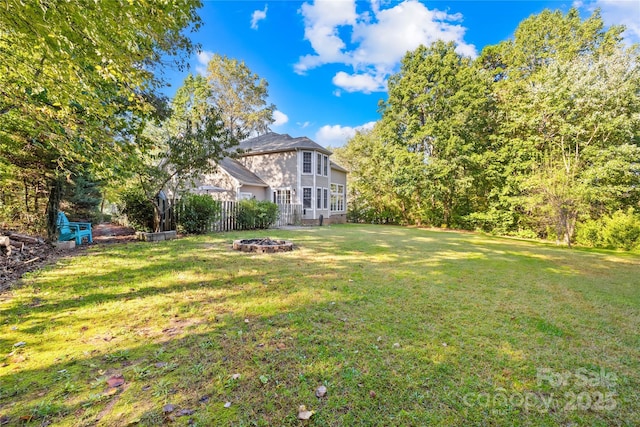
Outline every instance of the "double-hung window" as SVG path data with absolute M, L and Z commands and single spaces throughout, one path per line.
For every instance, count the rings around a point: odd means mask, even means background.
M 303 208 L 308 209 L 312 208 L 312 188 L 310 187 L 303 187 Z
M 303 155 L 303 165 L 302 172 L 305 174 L 312 174 L 312 152 L 306 152 L 306 151 L 302 153 Z
M 317 209 L 321 209 L 322 207 L 322 190 L 321 188 L 317 188 L 316 207 Z

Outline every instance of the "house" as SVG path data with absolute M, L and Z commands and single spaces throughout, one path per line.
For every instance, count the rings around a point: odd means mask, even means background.
M 225 158 L 219 161 L 217 173 L 203 176 L 198 185 L 202 192 L 211 194 L 219 200 L 240 200 L 245 199 L 268 200 L 278 204 L 302 204 L 302 222 L 309 224 L 318 224 L 321 219 L 325 223 L 337 223 L 346 222 L 346 181 L 347 171 L 330 160 L 331 152 L 307 137 L 294 138 L 288 135 L 270 132 L 241 142 L 239 147 L 241 154 L 235 158 Z

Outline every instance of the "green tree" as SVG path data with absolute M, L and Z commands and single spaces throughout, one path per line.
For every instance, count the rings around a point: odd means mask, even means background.
M 502 180 L 492 202 L 496 210 L 505 209 L 514 217 L 518 228 L 531 228 L 544 237 L 550 230 L 559 239 L 570 245 L 578 220 L 588 214 L 602 215 L 602 207 L 622 208 L 637 199 L 637 145 L 639 100 L 637 95 L 639 86 L 638 53 L 635 48 L 625 49 L 620 41 L 621 28 L 613 27 L 606 31 L 597 10 L 588 20 L 581 21 L 576 10 L 565 14 L 547 11 L 523 21 L 516 32 L 514 39 L 489 50 L 490 62 L 483 53 L 481 63 L 502 64 L 492 71 L 508 78 L 495 80 L 494 91 L 499 107 L 498 121 L 491 139 L 497 153 L 492 168 Z
M 224 56 L 214 54 L 208 64 L 208 74 L 206 78 L 210 88 L 209 103 L 219 111 L 225 127 L 230 130 L 234 138 L 241 140 L 253 133 L 264 133 L 268 130 L 268 126 L 274 121 L 273 116 L 275 106 L 266 102 L 268 95 L 268 82 L 251 71 L 244 62 Z
M 101 2 L 86 1 L 54 2 L 39 0 L 28 2 L 9 0 L 0 10 L 0 156 L 9 164 L 23 170 L 37 171 L 49 186 L 48 229 L 50 236 L 55 230 L 55 218 L 66 176 L 81 165 L 106 173 L 117 169 L 118 164 L 142 147 L 136 146 L 146 118 L 157 112 L 155 91 L 162 83 L 154 72 L 162 60 L 173 57 L 177 66 L 182 66 L 181 54 L 193 51 L 192 43 L 183 31 L 186 27 L 196 28 L 201 24 L 196 10 L 201 4 L 199 0 L 182 0 L 150 4 L 121 0 Z
M 489 116 L 492 108 L 490 92 L 490 75 L 474 67 L 471 59 L 456 53 L 454 44 L 438 41 L 429 47 L 421 46 L 403 58 L 400 72 L 389 79 L 389 96 L 383 110 L 383 119 L 389 140 L 406 148 L 409 152 L 419 154 L 425 166 L 427 189 L 426 198 L 414 204 L 417 209 L 424 211 L 423 215 L 431 224 L 462 227 L 466 216 L 475 210 L 483 208 L 487 186 L 483 184 L 481 161 L 488 140 Z M 400 182 L 406 184 L 412 181 L 416 184 L 425 181 L 417 176 L 411 179 L 398 175 Z M 413 193 L 420 194 L 419 188 L 414 186 Z M 414 168 L 418 174 L 424 172 Z
M 161 219 L 165 213 L 162 208 L 160 193 L 166 190 L 175 197 L 180 190 L 204 174 L 213 172 L 219 160 L 231 154 L 234 146 L 238 144 L 231 131 L 225 126 L 219 110 L 209 104 L 210 87 L 202 76 L 187 75 L 183 84 L 177 91 L 171 106 L 171 114 L 157 125 L 148 125 L 141 139 L 140 147 L 152 147 L 152 149 L 143 149 L 133 157 L 129 172 L 134 176 L 135 185 L 141 189 L 149 203 L 153 208 L 153 231 L 160 231 Z

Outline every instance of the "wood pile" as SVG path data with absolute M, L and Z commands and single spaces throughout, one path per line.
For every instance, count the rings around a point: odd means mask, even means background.
M 33 270 L 42 266 L 56 251 L 54 247 L 41 238 L 26 235 L 9 231 L 0 231 L 0 291 L 7 289 L 12 283 L 16 281 L 25 273 Z

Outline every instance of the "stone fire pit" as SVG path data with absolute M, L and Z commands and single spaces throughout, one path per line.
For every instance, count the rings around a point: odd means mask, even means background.
M 292 251 L 293 249 L 293 242 L 282 240 L 275 240 L 268 238 L 256 238 L 252 239 L 234 240 L 232 249 L 244 252 L 265 253 L 270 253 Z

